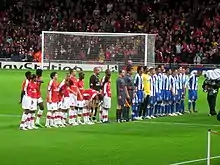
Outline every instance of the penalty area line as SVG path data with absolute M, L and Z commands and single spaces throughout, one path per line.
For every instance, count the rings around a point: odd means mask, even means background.
M 189 164 L 199 162 L 206 161 L 207 159 L 208 158 L 204 158 L 202 159 L 198 159 L 187 161 L 181 162 L 170 164 L 168 165 L 178 165 Z M 220 158 L 220 156 L 215 156 L 210 158 L 211 160 L 214 159 Z

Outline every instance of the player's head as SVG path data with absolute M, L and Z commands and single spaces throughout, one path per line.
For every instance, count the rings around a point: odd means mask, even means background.
M 178 70 L 179 73 L 182 73 L 183 67 L 181 65 Z
M 69 70 L 69 74 L 73 76 L 76 76 L 77 71 L 76 71 L 75 67 L 74 69 L 70 68 Z
M 138 66 L 137 68 L 137 72 L 138 74 L 142 74 L 143 72 L 143 67 L 142 66 Z
M 152 75 L 156 74 L 155 73 L 155 69 L 154 68 L 150 68 L 149 70 L 149 74 Z
M 165 70 L 165 66 L 164 65 L 160 65 L 160 67 L 163 73 Z
M 185 74 L 186 73 L 186 69 L 184 68 L 182 68 L 182 72 L 180 73 Z
M 110 76 L 106 75 L 108 76 L 105 76 L 104 83 L 109 82 L 110 82 Z
M 50 74 L 50 78 L 56 80 L 58 79 L 58 75 L 57 72 L 53 72 Z
M 65 80 L 65 84 L 66 86 L 70 86 L 70 79 L 66 78 Z
M 133 68 L 131 66 L 127 66 L 126 70 L 127 74 L 128 74 L 132 75 L 133 71 Z
M 172 69 L 167 69 L 167 71 L 166 71 L 168 75 L 172 75 Z
M 70 78 L 71 74 L 70 76 L 70 73 L 66 73 L 66 78 Z
M 25 76 L 27 80 L 28 79 L 29 80 L 31 76 L 31 72 L 30 71 L 26 71 L 28 72 L 25 72 Z
M 110 77 L 111 75 L 111 71 L 108 69 L 105 70 L 105 75 Z
M 161 69 L 161 67 L 159 65 L 156 69 L 156 72 L 157 74 L 162 72 Z
M 41 77 L 42 77 L 43 70 L 41 69 L 37 69 L 36 72 L 36 76 Z
M 176 69 L 175 68 L 172 72 L 172 75 L 175 76 L 178 74 L 178 70 Z
M 85 75 L 83 72 L 79 72 L 79 74 L 78 75 L 80 80 L 83 80 Z
M 93 70 L 95 75 L 99 75 L 100 73 L 100 69 L 97 67 L 95 67 L 94 70 Z
M 30 79 L 32 81 L 36 81 L 36 76 L 37 78 L 36 74 L 31 74 Z
M 196 73 L 196 76 L 199 77 L 202 75 L 202 71 L 200 70 L 199 69 Z
M 124 71 L 126 70 L 121 69 L 123 70 L 119 70 L 119 75 L 122 77 L 124 77 L 126 72 Z

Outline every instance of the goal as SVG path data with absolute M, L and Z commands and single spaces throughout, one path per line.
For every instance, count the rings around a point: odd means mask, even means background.
M 46 61 L 50 61 L 52 60 L 68 62 L 73 61 L 96 61 L 103 62 L 107 61 L 116 63 L 120 62 L 124 62 L 130 60 L 141 65 L 153 66 L 155 62 L 155 40 L 156 34 L 128 33 L 103 33 L 81 32 L 69 32 L 47 31 L 42 31 L 42 64 Z

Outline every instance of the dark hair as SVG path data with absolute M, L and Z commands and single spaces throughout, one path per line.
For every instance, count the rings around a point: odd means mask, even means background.
M 137 68 L 137 72 L 138 74 L 143 67 L 142 66 L 138 66 Z
M 85 75 L 84 74 L 83 72 L 79 72 L 78 74 L 79 78 Z
M 30 78 L 31 74 L 30 70 L 29 72 L 28 70 L 26 73 L 25 71 L 25 76 L 27 79 Z
M 127 66 L 126 69 L 127 72 L 133 71 L 131 70 L 133 69 L 132 66 Z
M 69 70 L 69 74 L 72 74 L 74 70 L 75 71 L 77 70 L 74 68 L 72 69 L 71 67 Z
M 36 78 L 36 74 L 32 74 L 30 78 L 32 80 Z
M 119 72 L 120 75 L 123 71 L 123 69 L 120 69 Z
M 110 76 L 111 74 L 111 73 L 110 69 L 106 69 L 105 72 L 105 74 Z
M 37 69 L 36 71 L 36 75 L 40 77 L 42 76 L 43 70 L 41 69 Z
M 50 74 L 50 78 L 53 79 L 57 73 L 58 72 L 53 72 Z

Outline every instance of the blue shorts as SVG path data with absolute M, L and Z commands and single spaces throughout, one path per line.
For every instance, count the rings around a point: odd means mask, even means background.
M 188 90 L 188 99 L 191 100 L 197 100 L 198 98 L 197 90 Z
M 163 100 L 166 101 L 170 101 L 171 97 L 171 91 L 169 90 L 165 90 L 163 94 Z
M 160 93 L 156 93 L 156 99 L 157 103 L 158 101 L 162 101 L 163 99 L 163 97 L 162 92 Z
M 182 89 L 178 89 L 177 100 L 181 100 L 183 96 L 183 90 Z
M 144 95 L 143 90 L 138 90 L 137 93 L 138 103 L 143 103 L 144 99 Z
M 138 105 L 137 104 L 133 104 L 132 107 L 132 111 L 137 111 L 138 109 Z
M 156 96 L 150 96 L 149 99 L 149 103 L 150 105 L 154 105 L 156 102 Z
M 176 94 L 177 95 L 172 95 L 171 93 L 171 96 L 170 101 L 174 102 L 178 101 L 178 95 Z

